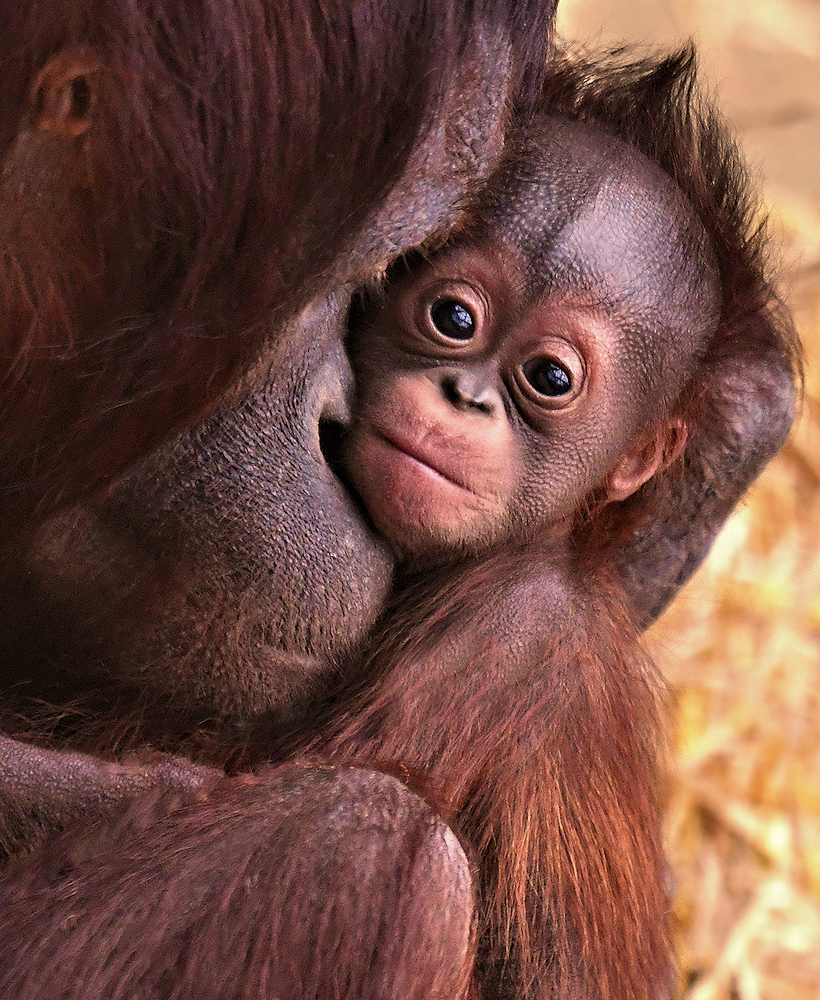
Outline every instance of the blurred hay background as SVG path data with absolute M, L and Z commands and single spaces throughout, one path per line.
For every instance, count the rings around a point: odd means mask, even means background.
M 652 632 L 650 640 L 670 682 L 673 757 L 666 811 L 667 848 L 677 887 L 675 918 L 681 967 L 680 997 L 689 1000 L 820 1000 L 820 0 L 560 0 L 559 31 L 566 38 L 610 46 L 624 42 L 671 46 L 691 36 L 699 43 L 702 75 L 715 91 L 758 173 L 784 248 L 783 288 L 796 314 L 807 355 L 806 395 L 800 420 L 790 440 L 723 531 L 707 563 Z

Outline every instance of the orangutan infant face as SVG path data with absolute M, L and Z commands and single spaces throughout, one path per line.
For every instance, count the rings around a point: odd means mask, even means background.
M 566 520 L 593 490 L 603 489 L 613 502 L 625 498 L 652 476 L 685 439 L 680 424 L 669 415 L 715 325 L 719 294 L 705 232 L 672 180 L 639 152 L 587 125 L 555 119 L 538 147 L 540 173 L 513 180 L 497 210 L 484 211 L 477 239 L 465 238 L 387 284 L 385 297 L 371 301 L 353 325 L 348 348 L 357 384 L 357 415 L 344 449 L 344 471 L 375 525 L 399 553 L 409 557 L 478 551 L 516 533 Z

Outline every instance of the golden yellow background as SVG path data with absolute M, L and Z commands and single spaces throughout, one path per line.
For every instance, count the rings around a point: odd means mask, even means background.
M 666 813 L 666 842 L 677 890 L 674 917 L 681 968 L 680 996 L 690 1000 L 820 1000 L 820 0 L 559 0 L 559 33 L 569 40 L 610 47 L 621 43 L 669 47 L 693 36 L 700 52 L 701 73 L 731 121 L 758 175 L 783 251 L 782 285 L 794 310 L 807 354 L 806 393 L 798 423 L 783 453 L 772 463 L 725 528 L 707 562 L 649 636 L 670 685 L 672 763 Z

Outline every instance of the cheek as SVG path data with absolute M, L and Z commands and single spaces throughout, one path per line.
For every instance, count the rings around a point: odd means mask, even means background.
M 608 475 L 626 448 L 629 428 L 615 420 L 613 414 L 602 412 L 593 420 L 585 420 L 561 433 L 542 440 L 530 451 L 521 491 L 516 504 L 519 516 L 524 523 L 547 524 L 565 517 L 577 511 L 586 497 L 605 482 Z
M 522 522 L 529 525 L 545 525 L 558 521 L 574 512 L 595 485 L 596 474 L 590 467 L 590 454 L 588 446 L 582 443 L 563 442 L 558 442 L 528 469 L 516 509 Z

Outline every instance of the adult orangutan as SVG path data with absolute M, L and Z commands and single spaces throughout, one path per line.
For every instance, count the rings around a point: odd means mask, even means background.
M 602 622 L 632 650 L 632 625 L 601 565 L 621 566 L 636 618 L 655 614 L 705 550 L 713 532 L 790 424 L 793 348 L 779 333 L 754 251 L 720 276 L 722 330 L 751 330 L 710 358 L 708 406 L 724 419 L 700 419 L 679 495 L 666 488 L 629 517 L 630 537 L 572 567 L 581 591 L 542 586 L 557 568 L 520 538 L 416 580 L 393 580 L 395 555 L 333 472 L 353 386 L 343 347 L 351 284 L 371 279 L 394 255 L 452 228 L 464 201 L 500 160 L 506 115 L 523 124 L 535 103 L 607 127 L 651 157 L 692 197 L 666 157 L 623 128 L 643 108 L 649 135 L 679 103 L 690 79 L 682 66 L 632 71 L 589 93 L 590 107 L 576 114 L 582 76 L 556 72 L 541 96 L 538 50 L 551 11 L 493 4 L 440 19 L 381 3 L 277 11 L 246 1 L 123 9 L 119 3 L 10 26 L 9 43 L 24 52 L 9 68 L 3 189 L 8 378 L 4 407 L 8 568 L 4 600 L 10 732 L 40 729 L 48 750 L 9 739 L 2 744 L 2 831 L 9 851 L 74 820 L 67 838 L 7 867 L 0 906 L 0 987 L 6 996 L 160 996 L 499 996 L 656 995 L 669 970 L 662 934 L 648 926 L 663 907 L 652 813 L 652 692 L 631 651 L 620 667 L 599 657 Z M 251 725 L 266 762 L 311 746 L 323 755 L 225 778 L 219 768 L 159 757 L 154 750 L 197 750 L 188 738 L 210 728 L 223 763 Z M 702 204 L 693 206 L 711 241 L 747 234 L 728 179 L 714 220 Z M 206 406 L 211 416 L 149 453 L 149 448 Z M 42 699 L 59 706 L 46 735 L 34 706 Z M 475 878 L 443 814 L 453 821 L 478 866 Z M 540 612 L 559 622 L 578 611 L 568 627 L 532 628 Z M 504 204 L 508 165 L 487 188 Z M 92 233 L 90 257 L 66 253 Z M 434 811 L 391 772 L 430 796 Z M 507 163 L 524 153 L 514 138 Z

